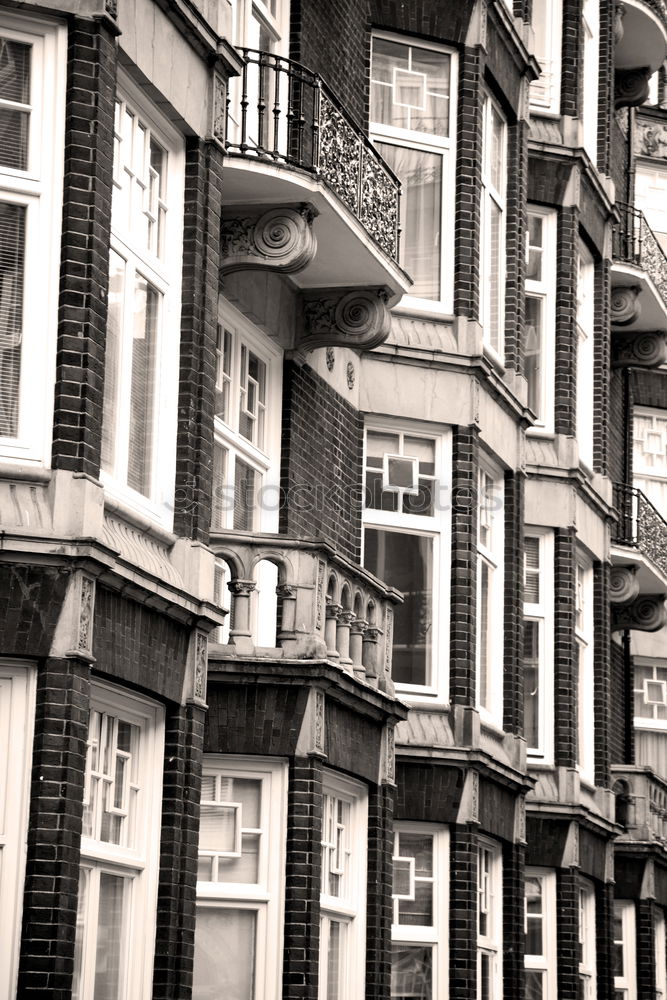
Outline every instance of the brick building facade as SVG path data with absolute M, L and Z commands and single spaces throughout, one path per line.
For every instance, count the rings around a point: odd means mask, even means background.
M 667 75 L 667 13 L 659 0 L 515 0 L 322 0 L 41 0 L 0 6 L 0 636 L 0 1000 L 404 1000 L 655 1000 L 667 997 L 667 615 Z

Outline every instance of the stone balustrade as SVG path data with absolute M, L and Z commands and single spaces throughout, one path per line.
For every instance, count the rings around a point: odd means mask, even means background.
M 236 532 L 218 532 L 211 537 L 211 545 L 219 567 L 225 567 L 225 577 L 230 597 L 229 618 L 230 624 L 225 643 L 217 647 L 217 654 L 233 656 L 274 656 L 285 658 L 327 660 L 358 679 L 390 695 L 395 692 L 391 678 L 393 607 L 403 599 L 398 591 L 385 585 L 364 569 L 339 555 L 327 543 L 317 539 L 297 539 L 271 534 L 240 534 Z M 258 604 L 256 591 L 261 566 L 268 563 L 277 569 L 276 649 L 256 645 Z M 219 601 L 224 606 L 225 598 L 220 594 Z

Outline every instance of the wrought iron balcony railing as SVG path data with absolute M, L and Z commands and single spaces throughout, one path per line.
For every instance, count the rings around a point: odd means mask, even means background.
M 648 498 L 638 489 L 625 484 L 614 484 L 614 502 L 620 518 L 612 530 L 612 541 L 618 544 L 633 546 L 649 558 L 662 573 L 667 577 L 667 523 Z
M 230 154 L 266 161 L 306 171 L 322 179 L 359 220 L 371 236 L 391 259 L 398 262 L 399 244 L 399 209 L 400 183 L 368 138 L 319 76 L 293 61 L 276 54 L 242 48 L 243 69 L 240 79 L 231 81 L 227 103 L 226 148 Z
M 642 212 L 629 205 L 617 204 L 621 221 L 614 227 L 614 242 L 613 251 L 615 260 L 636 265 L 646 272 L 657 288 L 663 301 L 667 306 L 667 257 Z

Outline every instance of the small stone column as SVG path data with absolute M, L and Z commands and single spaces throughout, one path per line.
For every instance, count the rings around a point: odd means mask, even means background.
M 228 583 L 228 588 L 233 597 L 232 614 L 232 620 L 233 626 L 230 630 L 229 643 L 234 645 L 239 652 L 252 652 L 254 648 L 250 627 L 250 596 L 255 590 L 256 585 L 254 581 L 234 579 Z

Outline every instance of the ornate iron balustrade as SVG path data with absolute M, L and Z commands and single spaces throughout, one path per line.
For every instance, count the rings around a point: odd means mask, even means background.
M 230 154 L 263 160 L 307 171 L 321 178 L 362 223 L 367 231 L 389 257 L 397 262 L 399 251 L 399 211 L 400 183 L 368 138 L 348 114 L 322 79 L 296 62 L 274 54 L 244 48 L 240 50 L 244 63 L 241 79 L 231 81 L 227 103 L 225 145 Z
M 212 535 L 210 543 L 230 594 L 230 626 L 227 647 L 228 655 L 267 655 L 266 650 L 257 650 L 252 633 L 253 607 L 262 564 L 271 563 L 277 573 L 276 645 L 281 657 L 301 659 L 326 659 L 373 687 L 393 696 L 394 688 L 391 676 L 393 636 L 393 607 L 404 600 L 399 592 L 385 585 L 367 571 L 339 555 L 324 541 L 317 539 L 296 539 L 280 535 L 219 532 Z M 220 592 L 217 599 L 224 609 L 224 594 Z M 222 645 L 217 655 L 226 655 Z
M 618 544 L 636 547 L 653 562 L 662 573 L 667 577 L 667 523 L 648 498 L 638 489 L 625 484 L 614 484 L 614 502 L 619 514 L 619 519 L 612 531 L 612 540 Z
M 621 219 L 614 229 L 614 258 L 619 261 L 630 263 L 642 268 L 650 277 L 658 290 L 664 302 L 667 306 L 667 257 L 642 212 L 627 204 L 617 204 Z
M 622 765 L 611 768 L 614 781 L 613 789 L 616 797 L 616 820 L 625 830 L 622 840 L 646 842 L 657 841 L 667 847 L 667 782 L 654 773 L 650 767 Z

